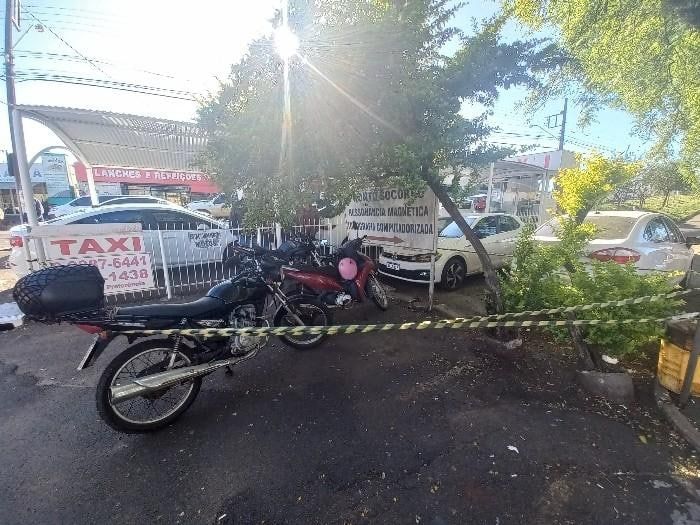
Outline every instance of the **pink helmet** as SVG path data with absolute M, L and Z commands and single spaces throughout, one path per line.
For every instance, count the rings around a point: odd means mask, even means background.
M 346 280 L 350 280 L 355 278 L 358 272 L 357 264 L 354 259 L 347 257 L 340 260 L 338 264 L 338 269 L 340 274 L 342 278 Z

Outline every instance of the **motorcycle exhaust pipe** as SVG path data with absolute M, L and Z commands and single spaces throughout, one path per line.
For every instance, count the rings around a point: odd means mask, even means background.
M 220 368 L 233 365 L 250 358 L 257 354 L 258 349 L 255 350 L 241 357 L 234 357 L 209 363 L 185 367 L 158 373 L 132 380 L 124 384 L 110 387 L 110 395 L 112 403 L 117 403 L 121 402 L 150 393 L 177 385 L 177 384 L 209 374 Z

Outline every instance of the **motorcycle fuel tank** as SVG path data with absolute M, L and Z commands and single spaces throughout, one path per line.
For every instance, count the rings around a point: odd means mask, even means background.
M 296 281 L 305 286 L 317 291 L 342 291 L 343 289 L 342 284 L 334 277 L 322 273 L 310 272 L 284 267 L 284 277 Z

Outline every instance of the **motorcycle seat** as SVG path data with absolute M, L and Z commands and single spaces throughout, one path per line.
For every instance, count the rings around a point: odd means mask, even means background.
M 173 304 L 157 304 L 126 307 L 122 307 L 118 308 L 115 314 L 115 319 L 124 318 L 152 318 L 169 319 L 198 318 L 217 311 L 224 306 L 224 302 L 220 299 L 212 297 L 206 296 L 192 302 Z
M 340 274 L 336 266 L 324 265 L 325 266 L 302 265 L 292 268 L 288 268 L 289 271 L 298 270 L 304 272 L 325 275 L 331 277 L 335 279 L 341 279 Z

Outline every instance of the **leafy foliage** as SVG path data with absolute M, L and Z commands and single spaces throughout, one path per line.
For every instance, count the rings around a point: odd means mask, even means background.
M 499 37 L 503 20 L 495 20 L 482 27 L 476 35 L 467 37 L 448 25 L 459 6 L 445 0 L 408 0 L 404 2 L 340 0 L 296 0 L 289 3 L 289 26 L 300 38 L 300 52 L 287 63 L 276 55 L 271 37 L 264 37 L 252 43 L 248 55 L 234 67 L 219 89 L 199 110 L 199 124 L 209 131 L 210 141 L 199 163 L 226 189 L 244 189 L 250 215 L 284 222 L 292 207 L 286 204 L 290 198 L 301 204 L 313 201 L 322 192 L 339 206 L 348 201 L 354 190 L 367 185 L 395 185 L 418 189 L 430 181 L 439 183 L 444 169 L 479 166 L 501 157 L 503 152 L 484 142 L 491 129 L 487 122 L 488 110 L 501 90 L 520 83 L 534 87 L 536 73 L 548 66 L 552 50 L 537 41 L 503 43 Z M 460 115 L 461 105 L 472 101 L 487 105 L 487 111 L 473 119 Z M 441 53 L 446 42 L 459 40 L 460 48 L 452 57 Z
M 546 25 L 555 28 L 564 51 L 569 55 L 539 95 L 541 99 L 568 93 L 576 96 L 578 105 L 588 109 L 588 118 L 597 106 L 608 103 L 627 110 L 637 117 L 640 131 L 655 136 L 657 140 L 656 153 L 665 153 L 680 141 L 684 165 L 693 172 L 700 163 L 700 30 L 697 24 L 697 2 L 685 0 L 620 0 L 607 2 L 586 0 L 505 0 L 504 5 L 507 12 L 536 30 Z
M 614 209 L 642 209 L 648 211 L 660 212 L 666 214 L 677 222 L 682 222 L 691 218 L 700 213 L 700 195 L 694 193 L 692 194 L 671 195 L 665 205 L 663 203 L 664 199 L 662 196 L 658 197 L 650 197 L 646 199 L 643 205 L 639 205 L 638 200 L 624 202 L 618 206 L 614 206 Z
M 561 242 L 554 245 L 543 245 L 535 242 L 532 229 L 524 233 L 519 240 L 515 253 L 516 266 L 504 274 L 501 283 L 504 301 L 509 312 L 577 305 L 668 293 L 674 288 L 668 281 L 666 276 L 661 274 L 641 275 L 636 272 L 634 266 L 590 261 L 590 269 L 585 269 L 581 261 L 586 242 L 595 234 L 584 225 L 576 225 L 573 220 L 563 218 L 558 232 Z M 635 352 L 646 342 L 660 336 L 663 328 L 655 324 L 627 324 L 614 326 L 586 326 L 581 328 L 586 342 L 610 355 L 623 355 Z M 613 308 L 605 308 L 586 311 L 585 318 L 606 320 L 615 319 L 662 318 L 678 313 L 682 302 L 670 299 L 650 303 Z M 566 333 L 563 329 L 552 329 L 558 336 L 565 337 Z
M 670 194 L 675 191 L 684 192 L 691 190 L 692 184 L 685 175 L 681 166 L 678 162 L 666 161 L 651 164 L 646 169 L 645 175 L 655 193 L 663 197 L 662 207 L 666 206 L 668 202 Z
M 621 159 L 609 159 L 599 154 L 593 154 L 587 157 L 578 156 L 578 167 L 561 170 L 557 177 L 557 189 L 554 194 L 557 203 L 562 210 L 571 217 L 575 217 L 579 223 L 594 206 L 602 202 L 615 188 L 632 180 L 638 173 L 640 168 L 639 164 L 626 162 Z
M 601 262 L 585 259 L 586 246 L 596 233 L 594 225 L 583 222 L 589 210 L 614 190 L 616 185 L 633 179 L 640 167 L 617 159 L 609 160 L 596 154 L 582 161 L 581 167 L 560 172 L 555 198 L 560 208 L 567 214 L 554 219 L 553 228 L 558 239 L 556 243 L 535 243 L 533 228 L 529 228 L 520 237 L 514 253 L 514 267 L 501 276 L 501 285 L 506 309 L 517 311 L 553 308 L 667 293 L 674 288 L 663 274 L 639 275 L 632 264 L 622 265 L 612 262 Z M 627 324 L 616 326 L 584 326 L 581 331 L 587 342 L 611 355 L 621 355 L 632 353 L 644 343 L 660 335 L 660 327 L 653 324 Z M 673 300 L 662 300 L 651 303 L 608 309 L 596 309 L 585 312 L 585 319 L 610 319 L 661 318 L 677 313 L 681 302 Z M 559 335 L 564 336 L 564 330 L 553 330 Z

